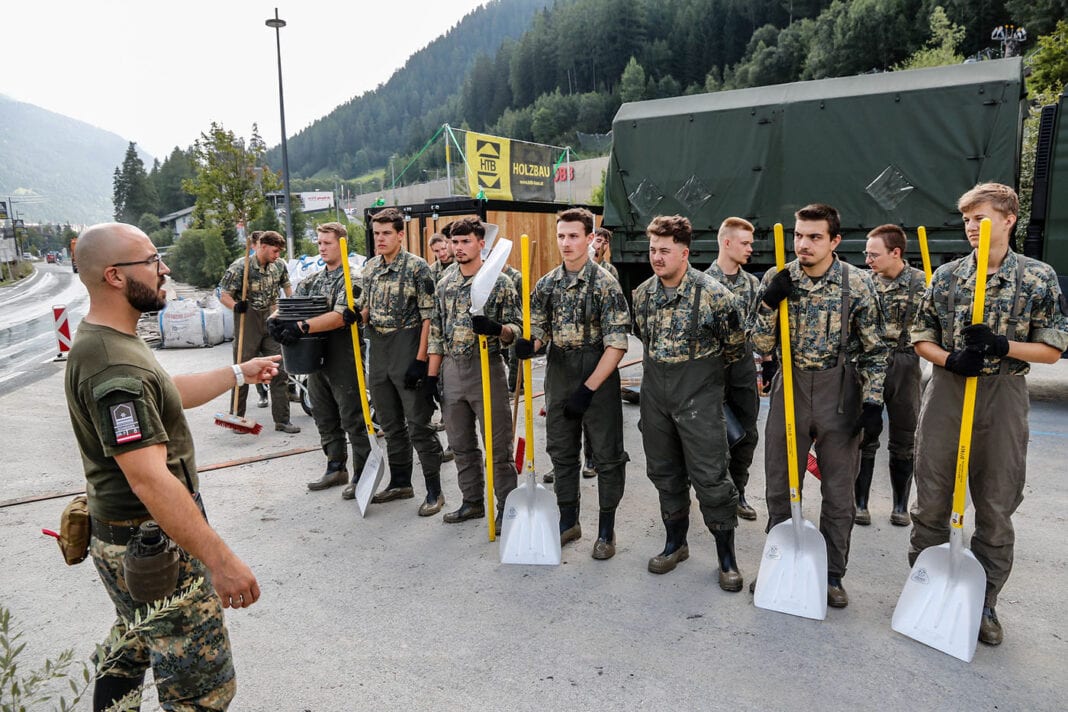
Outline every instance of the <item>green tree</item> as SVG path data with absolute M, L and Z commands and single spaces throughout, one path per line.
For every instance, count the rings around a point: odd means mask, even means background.
M 158 200 L 153 186 L 149 180 L 143 162 L 137 153 L 135 142 L 130 142 L 121 166 L 115 169 L 113 180 L 113 202 L 115 219 L 120 222 L 135 224 L 140 216 L 147 212 L 156 212 Z
M 141 215 L 137 221 L 136 224 L 147 236 L 160 228 L 160 217 L 154 214 L 146 212 Z
M 619 91 L 622 102 L 631 102 L 641 100 L 644 96 L 646 84 L 646 73 L 635 57 L 632 56 L 624 69 L 620 78 L 619 87 Z
M 197 172 L 195 177 L 182 181 L 182 188 L 197 197 L 193 215 L 195 225 L 200 228 L 215 228 L 229 236 L 228 243 L 231 252 L 235 254 L 243 248 L 236 244 L 236 226 L 247 225 L 257 217 L 265 201 L 265 194 L 280 187 L 281 179 L 264 164 L 266 147 L 254 123 L 251 137 L 248 142 L 213 121 L 207 135 L 203 132 L 192 148 Z
M 930 37 L 924 47 L 916 51 L 903 62 L 895 66 L 894 70 L 902 70 L 951 65 L 963 62 L 964 58 L 957 50 L 965 36 L 965 28 L 954 23 L 949 19 L 944 9 L 940 6 L 935 6 L 932 11 L 929 19 Z
M 167 262 L 176 280 L 199 287 L 208 288 L 217 285 L 230 261 L 230 253 L 225 243 L 222 231 L 217 229 L 189 229 L 183 232 L 180 239 L 176 241 L 168 253 Z
M 163 215 L 190 207 L 195 203 L 195 196 L 183 189 L 182 185 L 184 180 L 193 179 L 195 175 L 195 165 L 191 150 L 185 150 L 175 147 L 167 158 L 156 168 L 150 172 L 149 177 L 154 186 L 158 196 L 159 203 L 158 212 Z
M 1062 19 L 1056 25 L 1051 34 L 1038 37 L 1038 50 L 1031 57 L 1032 74 L 1028 81 L 1029 88 L 1033 94 L 1049 94 L 1055 96 L 1061 94 L 1068 83 L 1068 21 Z

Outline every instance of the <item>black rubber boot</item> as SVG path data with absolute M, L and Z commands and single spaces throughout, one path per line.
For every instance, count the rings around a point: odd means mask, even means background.
M 581 537 L 581 528 L 578 521 L 579 509 L 579 504 L 572 505 L 562 505 L 559 507 L 560 511 L 560 527 L 561 547 Z
M 347 483 L 348 477 L 345 460 L 339 461 L 329 461 L 325 472 L 319 480 L 308 482 L 307 487 L 309 490 L 316 491 L 339 485 L 343 485 Z
M 604 560 L 614 557 L 615 552 L 614 524 L 615 520 L 615 509 L 608 511 L 600 511 L 599 516 L 598 537 L 593 548 L 592 555 L 593 559 Z
M 375 494 L 372 498 L 372 503 L 382 503 L 398 499 L 409 499 L 414 497 L 414 491 L 411 483 L 412 477 L 412 468 L 410 464 L 405 467 L 390 467 L 391 474 L 389 486 L 385 489 Z
M 123 677 L 104 675 L 95 680 L 93 695 L 93 712 L 103 712 L 134 690 L 140 689 L 143 685 L 144 675 L 138 678 Z M 131 706 L 123 707 L 124 710 L 140 710 L 139 697 L 137 707 Z
M 875 462 L 874 458 L 862 457 L 860 463 L 860 467 L 855 484 L 855 501 L 856 507 L 855 524 L 867 526 L 871 524 L 871 518 L 868 509 L 868 503 Z
M 689 525 L 689 508 L 671 514 L 665 517 L 666 541 L 664 550 L 649 560 L 648 569 L 651 573 L 661 574 L 673 571 L 677 564 L 688 559 L 688 551 L 687 536 Z
M 778 362 L 773 359 L 761 363 L 762 376 L 762 380 L 765 391 L 765 394 L 770 393 L 772 386 L 772 382 L 778 371 Z
M 890 520 L 894 526 L 908 526 L 912 521 L 908 510 L 913 474 L 913 460 L 898 458 L 891 458 L 889 464 L 893 503 L 893 507 Z
M 716 542 L 717 553 L 719 560 L 719 585 L 722 590 L 730 592 L 739 592 L 743 586 L 743 579 L 738 569 L 734 545 L 735 535 L 735 529 L 711 531 Z

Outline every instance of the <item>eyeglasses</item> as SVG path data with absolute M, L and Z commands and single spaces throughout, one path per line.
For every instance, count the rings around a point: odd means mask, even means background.
M 869 260 L 874 260 L 884 256 L 883 254 L 867 252 L 863 252 L 862 255 L 866 260 L 871 259 Z
M 115 267 L 143 265 L 150 265 L 155 264 L 157 273 L 158 273 L 162 262 L 162 254 L 156 253 L 145 260 L 117 263 L 110 265 Z

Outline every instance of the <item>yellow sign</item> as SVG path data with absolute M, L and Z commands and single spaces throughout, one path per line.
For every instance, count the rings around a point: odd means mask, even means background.
M 467 161 L 469 193 L 475 198 L 481 190 L 486 199 L 512 200 L 510 157 L 510 139 L 467 131 L 465 141 L 465 149 Z

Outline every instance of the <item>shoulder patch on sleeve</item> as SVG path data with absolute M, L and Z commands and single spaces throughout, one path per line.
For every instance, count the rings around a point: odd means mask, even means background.
M 142 436 L 141 426 L 137 417 L 136 407 L 133 401 L 128 401 L 109 406 L 109 413 L 117 444 L 124 444 L 141 440 Z

